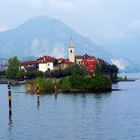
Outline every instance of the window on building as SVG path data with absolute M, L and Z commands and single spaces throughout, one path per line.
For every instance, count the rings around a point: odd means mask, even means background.
M 50 64 L 47 65 L 50 66 Z
M 72 50 L 70 50 L 70 53 L 72 53 Z

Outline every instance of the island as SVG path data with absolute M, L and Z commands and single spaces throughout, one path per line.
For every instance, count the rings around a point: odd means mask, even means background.
M 68 59 L 64 58 L 57 58 L 50 56 L 45 55 L 36 59 L 36 60 L 19 61 L 19 60 L 16 56 L 12 57 L 8 60 L 8 67 L 4 74 L 6 75 L 7 82 L 9 82 L 12 84 L 16 84 L 25 83 L 26 85 L 26 90 L 30 93 L 34 93 L 39 92 L 39 93 L 72 92 L 96 92 L 101 91 L 99 92 L 111 91 L 112 89 L 112 83 L 118 80 L 117 79 L 118 69 L 116 65 L 110 64 L 102 59 L 98 58 L 95 58 L 95 56 L 91 56 L 86 53 L 87 54 L 81 55 L 75 55 L 75 48 L 73 40 L 71 38 L 68 53 Z

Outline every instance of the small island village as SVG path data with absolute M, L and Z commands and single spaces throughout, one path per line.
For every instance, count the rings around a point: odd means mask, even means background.
M 39 92 L 44 93 L 53 92 L 57 88 L 58 93 L 59 92 L 78 92 L 93 91 L 110 91 L 112 88 L 112 82 L 115 82 L 117 79 L 118 70 L 117 66 L 109 64 L 103 60 L 98 58 L 98 59 L 93 56 L 88 55 L 87 53 L 83 55 L 75 55 L 75 48 L 73 39 L 71 38 L 68 50 L 68 59 L 62 58 L 56 58 L 52 56 L 43 56 L 33 61 L 26 61 L 20 62 L 16 56 L 10 58 L 8 62 L 8 66 L 7 70 L 5 70 L 4 74 L 8 82 L 10 81 L 11 84 L 26 84 L 26 88 L 28 92 L 33 93 L 35 93 L 37 88 L 39 88 Z
M 79 55 L 75 55 L 75 49 L 74 42 L 71 38 L 69 47 L 68 51 L 68 55 L 70 57 L 67 59 L 62 58 L 58 58 L 58 59 L 51 56 L 44 56 L 39 58 L 35 61 L 25 61 L 21 63 L 21 70 L 27 71 L 36 70 L 43 72 L 56 70 L 63 69 L 61 70 L 66 69 L 76 64 L 80 66 L 82 65 L 84 66 L 84 70 L 92 74 L 94 74 L 95 70 L 96 64 L 104 61 L 100 59 L 95 59 L 95 57 L 91 56 L 87 55 L 89 54 L 82 55 L 84 56 Z
M 84 70 L 90 74 L 92 76 L 94 76 L 97 64 L 106 63 L 106 64 L 108 63 L 101 59 L 97 59 L 93 56 L 89 56 L 87 53 L 82 56 L 83 55 L 75 55 L 75 48 L 73 39 L 71 38 L 69 47 L 68 52 L 68 59 L 60 58 L 58 58 L 58 59 L 51 56 L 43 56 L 39 58 L 35 61 L 25 61 L 21 63 L 21 70 L 24 70 L 26 72 L 36 70 L 43 72 L 48 72 L 58 70 L 64 70 L 74 65 L 76 65 L 83 66 Z M 106 73 L 107 75 L 107 71 L 103 73 L 105 74 Z

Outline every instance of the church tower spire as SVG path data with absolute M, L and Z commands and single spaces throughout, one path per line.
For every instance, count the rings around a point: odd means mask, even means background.
M 74 63 L 75 63 L 75 49 L 73 39 L 71 37 L 69 48 L 69 61 L 70 61 Z

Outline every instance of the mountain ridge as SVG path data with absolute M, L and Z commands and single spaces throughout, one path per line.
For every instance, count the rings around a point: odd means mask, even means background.
M 1 51 L 0 53 L 1 57 L 9 57 L 15 55 L 19 57 L 23 57 L 32 56 L 38 57 L 44 55 L 50 55 L 58 57 L 67 57 L 70 38 L 72 37 L 73 39 L 75 44 L 76 54 L 83 54 L 87 52 L 88 54 L 103 58 L 104 59 L 109 60 L 109 59 L 111 55 L 100 46 L 99 46 L 95 44 L 89 39 L 79 34 L 59 20 L 48 17 L 42 16 L 44 17 L 36 17 L 29 20 L 21 25 L 17 27 L 4 32 L 0 32 L 0 45 Z

